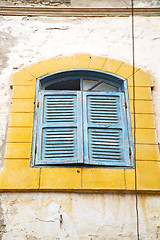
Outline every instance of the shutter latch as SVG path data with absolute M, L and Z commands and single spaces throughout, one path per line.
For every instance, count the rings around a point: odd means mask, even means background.
M 37 104 L 37 108 L 39 108 L 39 101 Z
M 125 101 L 125 107 L 127 110 L 127 103 Z

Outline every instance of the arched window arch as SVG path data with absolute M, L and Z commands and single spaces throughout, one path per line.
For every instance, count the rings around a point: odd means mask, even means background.
M 32 160 L 34 166 L 81 165 L 86 166 L 131 167 L 133 166 L 133 145 L 131 133 L 130 114 L 129 109 L 128 92 L 126 80 L 116 75 L 96 70 L 91 70 L 80 69 L 76 70 L 67 70 L 44 76 L 37 81 L 36 94 L 36 102 L 33 145 Z

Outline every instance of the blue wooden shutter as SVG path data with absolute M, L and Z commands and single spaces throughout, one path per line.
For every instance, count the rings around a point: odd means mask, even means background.
M 127 125 L 125 108 L 124 99 L 124 93 L 103 93 L 97 92 L 91 93 L 87 92 L 83 94 L 83 106 L 84 138 L 84 163 L 87 164 L 99 165 L 118 166 L 126 166 L 129 161 L 129 146 Z
M 37 150 L 36 165 L 68 164 L 73 163 L 71 164 L 79 163 L 83 161 L 83 155 L 82 132 L 82 121 L 81 92 L 64 92 L 44 91 L 40 91 L 39 94 L 38 126 L 37 145 Z

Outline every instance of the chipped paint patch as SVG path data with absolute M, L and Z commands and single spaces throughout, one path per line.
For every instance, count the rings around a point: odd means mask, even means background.
M 1 199 L 0 201 L 0 240 L 2 240 L 3 236 L 3 235 L 6 231 L 6 226 L 4 220 L 4 214 L 3 209 L 1 205 Z M 0 196 L 1 198 L 1 194 Z

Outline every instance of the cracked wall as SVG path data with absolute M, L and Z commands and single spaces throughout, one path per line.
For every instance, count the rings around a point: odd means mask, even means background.
M 10 78 L 13 73 L 20 70 L 24 67 L 29 66 L 39 61 L 58 56 L 68 56 L 78 52 L 88 53 L 99 56 L 104 56 L 117 59 L 132 64 L 131 18 L 48 18 L 10 17 L 0 16 L 0 29 L 2 34 L 0 36 L 1 45 L 0 82 L 0 142 L 1 166 L 3 166 L 3 162 L 5 151 L 6 136 L 12 91 L 10 88 Z M 119 240 L 123 239 L 132 240 L 136 240 L 136 229 L 135 196 L 131 194 L 105 194 L 49 193 L 2 193 L 0 207 L 0 240 L 61 240 L 65 239 L 90 240 L 100 239 L 101 240 Z M 160 70 L 159 66 L 160 58 L 159 52 L 160 40 L 160 17 L 153 18 L 135 17 L 135 45 L 136 65 L 145 71 L 151 73 L 154 79 L 154 84 L 153 99 L 157 130 L 158 139 L 160 140 L 160 97 L 159 93 L 160 89 Z M 139 202 L 138 206 L 139 212 L 140 234 L 141 240 L 160 239 L 160 218 L 159 207 L 160 195 L 139 195 Z M 158 2 L 152 1 L 157 7 Z M 85 4 L 90 4 L 87 0 Z M 96 0 L 93 4 L 98 4 Z M 76 5 L 76 1 L 72 1 Z
M 57 56 L 68 56 L 78 52 L 89 53 L 93 55 L 109 57 L 132 64 L 132 47 L 131 24 L 131 18 L 78 18 L 74 17 L 70 18 L 56 18 L 16 17 L 2 17 L 1 15 L 0 19 L 2 36 L 1 34 L 1 50 L 0 96 L 1 101 L 0 112 L 1 116 L 0 123 L 0 146 L 1 152 L 0 165 L 2 167 L 5 150 L 6 135 L 11 98 L 12 91 L 10 88 L 10 78 L 13 73 L 20 70 L 24 67 L 31 65 L 37 62 Z M 160 140 L 160 98 L 159 94 L 160 88 L 160 84 L 159 80 L 160 76 L 160 72 L 159 63 L 160 59 L 159 52 L 160 38 L 159 34 L 160 30 L 160 18 L 155 18 L 135 17 L 135 62 L 136 66 L 151 74 L 154 81 L 153 100 L 158 140 Z
M 2 205 L 4 213 L 4 219 L 3 226 L 6 226 L 6 231 L 3 230 L 3 236 L 2 240 L 6 240 L 10 239 L 15 240 L 54 240 L 52 239 L 59 240 L 65 239 L 72 240 L 94 240 L 98 239 L 105 240 L 119 240 L 123 239 L 132 240 L 136 240 L 136 223 L 135 200 L 135 196 L 131 194 L 87 194 L 65 193 L 4 193 L 2 196 Z M 158 239 L 157 230 L 160 224 L 159 205 L 159 195 L 139 195 L 140 227 L 140 239 L 143 240 Z

